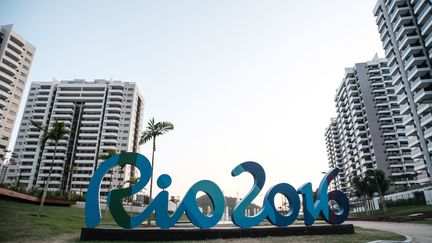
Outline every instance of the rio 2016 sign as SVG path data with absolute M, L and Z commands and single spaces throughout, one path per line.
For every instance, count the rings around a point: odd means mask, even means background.
M 113 167 L 128 164 L 132 165 L 139 169 L 141 176 L 140 180 L 131 187 L 111 190 L 107 197 L 107 204 L 116 223 L 122 227 L 130 229 L 136 227 L 146 220 L 155 211 L 156 223 L 160 228 L 167 229 L 171 227 L 178 221 L 182 214 L 186 213 L 192 224 L 203 229 L 211 228 L 219 222 L 223 214 L 225 207 L 224 196 L 220 188 L 214 182 L 207 180 L 198 181 L 189 189 L 175 212 L 170 216 L 168 212 L 168 206 L 169 192 L 165 190 L 171 185 L 171 177 L 165 173 L 157 178 L 157 185 L 162 190 L 144 210 L 139 215 L 131 217 L 124 209 L 122 203 L 123 199 L 139 192 L 150 180 L 152 169 L 150 163 L 146 157 L 137 153 L 125 153 L 110 157 L 97 169 L 92 178 L 88 188 L 85 211 L 87 227 L 94 228 L 101 220 L 99 201 L 100 185 L 105 174 Z M 281 183 L 271 187 L 264 197 L 263 206 L 260 212 L 253 216 L 245 216 L 245 210 L 263 188 L 265 181 L 265 171 L 257 162 L 245 162 L 232 169 L 232 176 L 237 176 L 245 172 L 250 173 L 255 180 L 249 193 L 234 207 L 231 217 L 234 224 L 242 228 L 247 228 L 257 225 L 266 218 L 273 224 L 280 227 L 288 226 L 296 220 L 300 209 L 300 193 L 302 200 L 305 225 L 312 225 L 319 214 L 329 224 L 341 224 L 347 218 L 349 210 L 348 198 L 340 191 L 336 190 L 328 192 L 328 186 L 338 173 L 338 169 L 333 169 L 326 174 L 322 180 L 317 191 L 316 197 L 314 201 L 311 183 L 306 183 L 297 190 L 289 184 Z M 213 214 L 209 216 L 202 214 L 197 205 L 196 196 L 199 191 L 205 192 L 211 200 L 213 205 Z M 290 209 L 287 214 L 280 214 L 276 209 L 274 199 L 277 193 L 283 194 L 289 201 Z M 329 205 L 330 200 L 337 202 L 339 208 L 338 212 L 334 212 Z

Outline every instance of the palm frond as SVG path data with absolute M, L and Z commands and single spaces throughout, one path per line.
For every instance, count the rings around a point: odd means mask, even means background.
M 156 125 L 157 130 L 158 130 L 160 134 L 161 132 L 161 135 L 164 134 L 169 131 L 174 129 L 174 125 L 170 122 L 164 121 L 161 122 L 158 122 Z
M 155 123 L 155 122 L 154 118 L 151 118 L 147 124 L 146 130 L 141 134 L 140 140 L 139 144 L 144 144 L 160 135 L 162 135 L 168 132 L 169 131 L 174 129 L 174 125 L 170 122 L 164 121 Z
M 112 149 L 113 150 L 110 150 L 106 153 L 100 155 L 99 158 L 100 159 L 105 160 L 113 156 L 117 153 L 116 150 Z
M 48 133 L 51 139 L 58 143 L 59 140 L 64 136 L 69 133 L 69 130 L 68 130 L 63 122 L 60 122 L 56 119 L 54 122 L 53 126 Z
M 49 133 L 44 132 L 40 138 L 39 143 L 40 143 L 42 147 L 42 151 L 43 149 L 44 148 L 46 143 L 50 138 L 48 134 Z
M 29 119 L 30 123 L 38 129 L 38 130 L 42 131 L 46 131 L 48 130 L 46 125 L 45 127 L 44 127 L 41 122 L 36 121 L 32 119 Z
M 144 144 L 151 140 L 153 137 L 152 133 L 148 132 L 149 131 L 144 131 L 141 135 L 140 139 L 139 144 Z

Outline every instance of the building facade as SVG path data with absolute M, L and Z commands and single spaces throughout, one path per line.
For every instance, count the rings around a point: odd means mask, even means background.
M 11 140 L 11 136 L 19 109 L 21 101 L 28 77 L 35 52 L 35 48 L 23 38 L 12 30 L 14 26 L 10 25 L 0 26 L 0 165 L 4 162 L 9 146 Z
M 12 159 L 17 162 L 9 166 L 6 176 L 6 183 L 13 183 L 19 179 L 20 185 L 27 187 L 43 187 L 52 166 L 52 171 L 49 189 L 54 190 L 65 189 L 85 194 L 90 179 L 95 170 L 102 161 L 101 155 L 106 154 L 111 150 L 115 150 L 119 153 L 124 152 L 138 151 L 139 136 L 142 129 L 144 101 L 135 83 L 115 81 L 97 80 L 90 82 L 83 80 L 71 80 L 73 81 L 34 82 L 32 83 L 19 130 Z M 43 133 L 31 124 L 30 119 L 51 126 L 55 120 L 64 123 L 70 132 L 59 141 L 55 158 L 54 157 L 54 145 L 50 140 L 42 151 L 39 141 Z M 121 186 L 130 176 L 131 169 L 128 164 L 125 169 L 117 168 L 105 176 L 101 186 L 101 195 L 105 195 L 111 184 L 113 189 Z
M 343 79 L 335 97 L 337 116 L 326 130 L 326 141 L 329 165 L 331 168 L 338 167 L 341 171 L 337 179 L 337 188 L 350 196 L 352 190 L 351 180 L 355 176 L 364 177 L 369 170 L 372 174 L 375 169 L 383 170 L 387 177 L 392 177 L 391 190 L 399 190 L 415 185 L 414 174 L 414 166 L 404 129 L 395 92 L 386 59 L 376 57 L 372 61 L 363 63 L 358 63 L 352 68 L 347 68 Z
M 338 168 L 340 172 L 337 177 L 333 180 L 331 185 L 331 190 L 338 189 L 346 193 L 347 192 L 346 183 L 346 177 L 343 163 L 342 158 L 342 154 L 341 145 L 337 121 L 336 122 L 336 118 L 331 118 L 330 125 L 326 128 L 325 133 L 325 138 L 329 168 Z
M 418 183 L 421 184 L 430 184 L 432 181 L 432 166 L 431 162 L 432 146 L 432 50 L 432 4 L 430 1 L 418 0 L 379 0 L 374 9 L 374 13 L 390 70 L 392 77 L 392 83 L 395 87 L 395 91 L 398 96 L 397 100 L 406 130 L 406 134 L 409 138 L 408 144 L 410 148 Z

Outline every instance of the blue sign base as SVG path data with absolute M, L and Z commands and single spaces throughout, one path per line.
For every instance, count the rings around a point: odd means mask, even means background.
M 341 225 L 328 225 L 306 226 L 298 226 L 294 225 L 289 227 L 259 226 L 245 229 L 234 227 L 217 227 L 209 229 L 185 228 L 176 228 L 166 229 L 152 228 L 134 229 L 92 228 L 81 228 L 80 241 L 92 241 L 99 240 L 108 241 L 112 240 L 123 241 L 170 241 L 193 240 L 225 239 L 236 238 L 242 238 L 277 237 L 289 236 L 310 235 L 348 234 L 354 234 L 354 228 L 352 224 L 343 224 Z

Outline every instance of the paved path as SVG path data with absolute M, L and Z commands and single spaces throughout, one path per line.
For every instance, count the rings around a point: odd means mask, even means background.
M 432 225 L 421 224 L 407 223 L 382 222 L 364 221 L 346 221 L 346 223 L 350 223 L 358 227 L 374 229 L 388 231 L 403 234 L 408 236 L 412 238 L 412 242 L 419 242 L 423 243 L 432 242 Z

